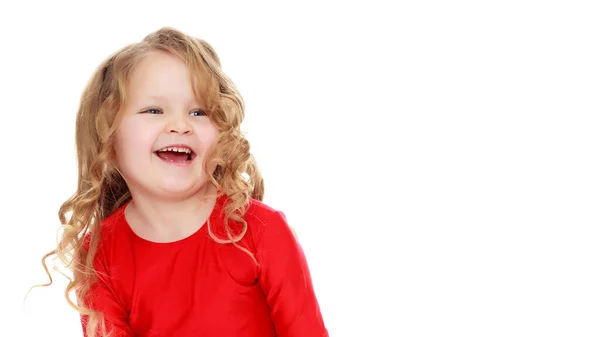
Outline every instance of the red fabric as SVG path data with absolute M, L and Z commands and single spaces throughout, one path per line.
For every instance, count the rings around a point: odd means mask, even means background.
M 102 222 L 102 237 L 95 259 L 95 265 L 101 275 L 90 294 L 92 306 L 105 314 L 106 325 L 120 337 L 136 336 L 143 337 L 165 336 L 170 337 L 202 336 L 271 337 L 328 337 L 314 291 L 305 256 L 294 234 L 281 213 L 252 198 L 245 218 L 248 223 L 248 230 L 240 244 L 256 255 L 259 266 L 244 252 L 230 244 L 219 244 L 209 237 L 206 223 L 194 234 L 180 241 L 169 243 L 154 243 L 138 237 L 127 224 L 123 215 L 124 206 Z M 210 218 L 211 229 L 218 237 L 225 238 L 222 209 L 228 198 L 224 196 L 218 199 Z M 86 320 L 82 316 L 82 325 L 85 332 Z

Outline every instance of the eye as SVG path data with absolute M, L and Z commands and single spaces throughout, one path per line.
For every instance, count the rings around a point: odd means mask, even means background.
M 204 110 L 200 109 L 199 110 L 195 110 L 190 113 L 193 116 L 206 116 L 206 112 Z
M 143 112 L 143 113 L 156 114 L 160 114 L 163 112 L 159 109 L 151 108 L 149 109 L 148 109 L 144 111 Z

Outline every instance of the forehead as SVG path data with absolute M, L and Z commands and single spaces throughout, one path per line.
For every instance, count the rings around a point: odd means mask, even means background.
M 133 67 L 128 86 L 128 90 L 129 94 L 132 99 L 159 99 L 159 100 L 194 97 L 193 92 L 191 79 L 189 71 L 185 63 L 179 58 L 167 52 L 161 51 L 151 51 L 146 55 Z

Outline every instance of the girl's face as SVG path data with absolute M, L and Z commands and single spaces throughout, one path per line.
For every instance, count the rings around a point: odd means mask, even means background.
M 219 133 L 216 127 L 204 113 L 203 108 L 195 98 L 191 83 L 190 74 L 185 63 L 171 53 L 160 51 L 153 51 L 148 54 L 133 69 L 127 91 L 127 103 L 123 111 L 123 118 L 116 134 L 115 150 L 118 168 L 125 179 L 132 194 L 141 193 L 150 196 L 172 198 L 185 198 L 197 193 L 209 180 L 203 170 L 203 162 L 207 151 L 215 141 Z M 209 165 L 209 171 L 213 172 L 216 167 Z

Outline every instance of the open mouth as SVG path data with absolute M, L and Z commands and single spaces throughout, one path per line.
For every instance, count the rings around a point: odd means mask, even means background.
M 179 163 L 184 163 L 190 161 L 194 159 L 196 155 L 189 147 L 166 147 L 154 152 L 157 156 L 163 160 L 168 162 Z

